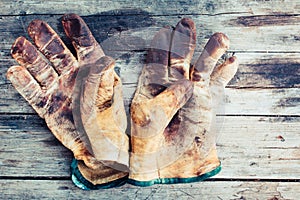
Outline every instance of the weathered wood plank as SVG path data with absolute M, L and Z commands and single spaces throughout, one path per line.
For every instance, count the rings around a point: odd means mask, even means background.
M 273 118 L 265 117 L 223 117 L 224 122 L 219 130 L 218 147 L 219 156 L 224 167 L 222 171 L 217 177 L 228 178 L 234 177 L 247 178 L 251 177 L 256 178 L 262 177 L 266 179 L 284 179 L 284 177 L 295 178 L 300 178 L 300 170 L 290 171 L 293 168 L 300 165 L 300 142 L 299 138 L 300 134 L 300 118 L 286 117 Z
M 106 190 L 82 191 L 71 184 L 70 181 L 58 180 L 49 181 L 45 180 L 0 180 L 0 195 L 1 199 L 85 199 L 107 199 L 105 200 L 116 199 L 190 199 L 217 200 L 224 199 L 230 199 L 234 200 L 243 199 L 252 200 L 256 199 L 273 200 L 283 200 L 298 199 L 300 194 L 300 183 L 292 182 L 254 182 L 240 181 L 234 182 L 228 181 L 214 182 L 208 181 L 190 184 L 170 185 L 157 185 L 144 188 L 136 187 L 129 185 L 125 185 L 119 188 L 115 188 Z
M 262 88 L 277 87 L 300 87 L 300 53 L 236 53 L 240 64 L 238 71 L 235 77 L 227 86 L 240 88 L 245 87 L 258 87 Z M 145 51 L 140 52 L 114 51 L 106 52 L 116 59 L 116 66 L 120 68 L 122 80 L 124 84 L 133 84 L 137 83 L 138 78 L 144 63 L 147 52 Z M 0 85 L 9 83 L 5 75 L 9 67 L 18 64 L 8 54 L 0 58 Z M 194 57 L 197 58 L 200 52 L 196 52 Z
M 238 57 L 240 65 L 237 73 L 233 80 L 229 84 L 230 87 L 259 87 L 263 88 L 270 87 L 300 87 L 300 54 L 296 53 L 237 53 L 236 56 Z
M 0 176 L 15 176 L 27 174 L 26 176 L 31 176 L 33 177 L 41 175 L 42 176 L 59 177 L 68 175 L 70 167 L 69 165 L 73 155 L 57 141 L 55 137 L 50 132 L 45 124 L 43 119 L 39 119 L 31 116 L 6 116 L 1 124 L 0 139 L 1 137 L 0 154 Z M 44 153 L 48 151 L 48 153 Z
M 245 14 L 235 14 L 233 15 L 225 15 L 203 16 L 196 15 L 164 16 L 135 15 L 105 16 L 89 16 L 83 17 L 93 32 L 97 40 L 103 45 L 106 50 L 110 49 L 119 50 L 139 50 L 144 49 L 157 31 L 162 27 L 166 25 L 176 25 L 180 17 L 190 17 L 194 19 L 198 32 L 198 49 L 202 49 L 210 36 L 215 32 L 223 32 L 228 35 L 231 41 L 231 51 L 256 51 L 270 52 L 274 51 L 299 52 L 299 48 L 300 15 L 266 15 L 256 16 Z M 6 16 L 0 18 L 0 49 L 8 50 L 15 39 L 21 35 L 27 35 L 26 30 L 29 23 L 34 19 L 38 18 L 46 21 L 65 39 L 60 21 L 61 15 L 31 15 L 27 16 Z M 7 54 L 6 50 L 0 54 Z
M 284 87 L 300 87 L 300 53 L 240 53 L 235 54 L 239 61 L 239 68 L 237 73 L 233 79 L 228 85 L 230 87 L 245 88 L 255 87 L 261 88 Z M 121 76 L 124 84 L 133 84 L 137 83 L 139 75 L 143 66 L 147 52 L 118 52 L 107 52 L 114 55 L 117 60 L 117 66 L 121 68 Z M 196 51 L 194 58 L 197 59 L 200 53 Z
M 290 0 L 283 1 L 279 0 L 262 1 L 250 0 L 251 1 L 243 0 L 239 1 L 235 0 L 227 1 L 213 1 L 209 0 L 201 1 L 194 0 L 184 1 L 174 1 L 170 0 L 158 1 L 150 1 L 144 0 L 140 1 L 122 0 L 115 0 L 111 1 L 105 0 L 99 1 L 95 0 L 89 1 L 56 0 L 49 2 L 36 0 L 16 1 L 2 0 L 0 4 L 2 11 L 1 15 L 38 14 L 59 14 L 67 12 L 75 12 L 84 15 L 98 14 L 105 15 L 117 15 L 126 13 L 125 9 L 135 9 L 141 12 L 145 12 L 157 15 L 171 15 L 191 13 L 196 14 L 215 14 L 239 12 L 244 12 L 258 14 L 269 14 L 288 13 L 297 14 L 300 10 L 298 0 L 294 1 Z
M 217 114 L 222 115 L 299 115 L 300 111 L 300 88 L 276 89 L 247 88 L 245 89 L 225 88 L 224 93 L 224 100 L 221 107 L 217 112 Z M 127 110 L 131 100 L 131 96 L 135 93 L 136 85 L 132 85 L 127 85 L 123 87 L 124 95 L 125 107 Z
M 298 88 L 282 89 L 242 89 L 238 90 L 237 89 L 225 89 L 225 93 L 224 114 L 234 114 L 238 115 L 240 114 L 247 113 L 247 115 L 299 115 L 300 111 L 300 94 Z
M 0 114 L 0 176 L 5 179 L 0 180 L 0 199 L 31 199 L 35 198 L 72 199 L 82 198 L 101 199 L 219 199 L 298 199 L 300 192 L 300 182 L 268 182 L 220 181 L 226 179 L 292 179 L 300 179 L 300 143 L 299 139 L 300 133 L 300 91 L 300 64 L 299 36 L 300 28 L 300 0 L 273 0 L 263 1 L 251 0 L 213 1 L 209 0 L 201 1 L 196 0 L 180 1 L 133 1 L 129 0 L 103 1 L 84 1 L 56 0 L 50 2 L 37 0 L 19 1 L 1 0 L 0 30 Z M 192 17 L 196 22 L 198 33 L 197 52 L 201 51 L 208 38 L 213 32 L 220 31 L 224 32 L 232 39 L 231 51 L 237 52 L 241 62 L 241 67 L 226 92 L 224 111 L 218 114 L 235 115 L 263 115 L 254 117 L 240 116 L 218 116 L 221 134 L 218 140 L 218 150 L 223 166 L 222 172 L 215 177 L 217 181 L 182 185 L 156 186 L 142 189 L 128 185 L 115 189 L 86 192 L 76 189 L 69 179 L 69 167 L 72 155 L 51 134 L 44 123 L 35 113 L 5 79 L 5 73 L 8 67 L 15 63 L 10 57 L 9 53 L 12 42 L 20 35 L 27 36 L 26 28 L 30 21 L 37 18 L 48 21 L 70 46 L 63 33 L 59 18 L 66 12 L 74 12 L 83 16 L 98 40 L 104 47 L 107 53 L 118 59 L 118 65 L 123 66 L 121 70 L 124 87 L 125 101 L 127 110 L 136 86 L 136 80 L 141 69 L 146 47 L 156 31 L 166 24 L 175 25 L 181 16 Z M 288 117 L 263 117 L 267 115 L 284 115 Z M 13 113 L 27 113 L 30 115 L 13 115 Z M 61 180 L 47 180 L 53 176 Z M 4 113 L 10 113 L 7 117 Z
M 218 144 L 218 152 L 224 169 L 216 178 L 225 178 L 288 179 L 299 179 L 300 175 L 300 143 L 299 139 L 300 135 L 300 117 L 230 117 L 218 117 L 218 123 L 217 130 L 219 131 Z M 0 176 L 27 177 L 68 177 L 71 158 L 71 153 L 60 144 L 51 134 L 45 125 L 42 119 L 37 116 L 26 116 L 12 115 L 6 116 L 0 115 Z
M 225 91 L 224 102 L 217 114 L 222 115 L 299 115 L 300 111 L 300 88 L 271 89 L 250 88 L 244 89 L 226 88 Z M 3 93 L 0 97 L 0 113 L 24 113 L 31 114 L 35 112 L 30 106 L 14 89 L 9 83 L 5 85 L 0 85 L 0 93 Z M 136 84 L 127 84 L 123 86 L 125 109 L 128 111 L 132 98 L 136 88 Z

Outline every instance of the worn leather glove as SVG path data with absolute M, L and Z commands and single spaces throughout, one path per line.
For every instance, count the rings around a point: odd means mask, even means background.
M 132 152 L 130 156 L 130 169 L 129 182 L 136 185 L 146 186 L 158 183 L 177 183 L 190 182 L 202 180 L 214 175 L 220 171 L 220 163 L 216 150 L 216 132 L 212 128 L 212 122 L 214 115 L 214 107 L 213 103 L 217 103 L 216 99 L 222 98 L 221 92 L 237 71 L 237 65 L 236 57 L 232 56 L 220 65 L 216 66 L 218 60 L 229 47 L 229 40 L 223 33 L 216 33 L 211 37 L 195 65 L 190 66 L 196 43 L 196 31 L 192 19 L 183 18 L 177 25 L 175 29 L 169 27 L 161 29 L 154 37 L 144 67 L 140 76 L 137 89 L 131 105 L 131 144 Z
M 63 15 L 62 21 L 65 32 L 71 41 L 77 53 L 77 60 L 50 26 L 41 20 L 33 20 L 28 27 L 28 32 L 35 45 L 30 42 L 23 37 L 19 37 L 12 46 L 11 54 L 21 66 L 12 66 L 7 72 L 7 76 L 17 90 L 31 105 L 40 117 L 44 118 L 50 130 L 61 143 L 73 152 L 75 159 L 72 164 L 72 179 L 77 186 L 86 189 L 106 188 L 124 183 L 128 175 L 128 162 L 129 158 L 128 151 L 128 138 L 125 132 L 127 122 L 123 102 L 121 80 L 114 70 L 114 60 L 106 56 L 99 44 L 95 40 L 87 26 L 81 18 L 74 14 Z

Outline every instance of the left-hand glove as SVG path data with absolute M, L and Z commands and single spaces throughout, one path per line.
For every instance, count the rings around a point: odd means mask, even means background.
M 80 17 L 74 14 L 63 15 L 63 26 L 66 34 L 70 39 L 77 53 L 77 59 L 72 54 L 52 28 L 42 20 L 33 20 L 28 27 L 28 33 L 34 42 L 35 46 L 23 37 L 19 37 L 12 46 L 11 54 L 21 66 L 13 66 L 8 70 L 7 76 L 17 90 L 29 103 L 40 116 L 44 118 L 50 130 L 61 143 L 72 151 L 76 160 L 72 164 L 72 177 L 75 184 L 85 189 L 105 188 L 119 184 L 128 178 L 128 138 L 125 132 L 127 121 L 123 104 L 121 80 L 114 70 L 114 59 L 106 57 L 102 49 L 92 35 L 88 27 Z

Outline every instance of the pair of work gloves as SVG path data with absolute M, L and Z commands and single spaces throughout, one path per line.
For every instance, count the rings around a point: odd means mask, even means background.
M 182 183 L 202 180 L 214 175 L 220 171 L 220 163 L 216 150 L 216 132 L 213 128 L 212 123 L 215 116 L 215 107 L 221 97 L 223 89 L 236 73 L 238 65 L 235 56 L 227 58 L 222 64 L 216 65 L 219 59 L 229 47 L 229 40 L 223 33 L 216 33 L 210 38 L 202 53 L 194 65 L 190 64 L 196 44 L 196 31 L 193 21 L 187 18 L 181 19 L 175 28 L 167 27 L 161 29 L 153 38 L 138 84 L 130 109 L 131 127 L 130 139 L 126 133 L 127 121 L 123 100 L 121 79 L 114 69 L 115 65 L 114 59 L 105 55 L 103 50 L 92 35 L 84 21 L 77 14 L 65 14 L 61 20 L 66 34 L 71 41 L 77 53 L 76 58 L 51 27 L 42 20 L 33 20 L 28 27 L 28 32 L 34 44 L 23 37 L 18 37 L 12 47 L 11 54 L 20 65 L 9 68 L 7 76 L 17 90 L 29 103 L 42 119 L 44 118 L 50 130 L 61 143 L 73 152 L 75 158 L 71 164 L 72 180 L 79 187 L 85 189 L 107 188 L 120 185 L 126 182 L 141 186 L 163 183 Z

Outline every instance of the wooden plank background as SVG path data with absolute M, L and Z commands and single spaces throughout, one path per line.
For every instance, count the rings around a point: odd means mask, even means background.
M 18 1 L 0 0 L 0 7 L 0 100 L 0 199 L 32 199 L 36 198 L 71 199 L 89 198 L 94 199 L 242 199 L 299 199 L 300 193 L 300 1 L 286 0 L 229 0 L 214 1 L 210 0 L 166 1 L 126 0 L 103 1 L 93 0 L 89 1 L 63 0 L 44 1 L 36 0 Z M 147 48 L 152 37 L 159 28 L 166 25 L 175 25 L 181 17 L 191 17 L 197 26 L 197 47 L 195 56 L 199 55 L 210 35 L 218 31 L 224 32 L 231 40 L 230 52 L 235 52 L 241 64 L 237 74 L 225 90 L 224 109 L 218 112 L 218 152 L 224 168 L 220 174 L 206 181 L 192 184 L 166 185 L 157 185 L 146 188 L 135 187 L 128 184 L 119 188 L 95 191 L 82 191 L 73 185 L 69 176 L 69 168 L 72 156 L 51 134 L 45 124 L 14 89 L 5 76 L 7 69 L 16 63 L 10 56 L 10 46 L 19 35 L 28 36 L 25 29 L 32 19 L 41 19 L 47 21 L 58 33 L 69 46 L 71 44 L 64 35 L 60 21 L 62 14 L 71 12 L 76 13 L 82 16 L 107 54 L 116 58 L 124 85 L 125 104 L 127 110 L 136 86 L 138 76 L 143 66 Z

